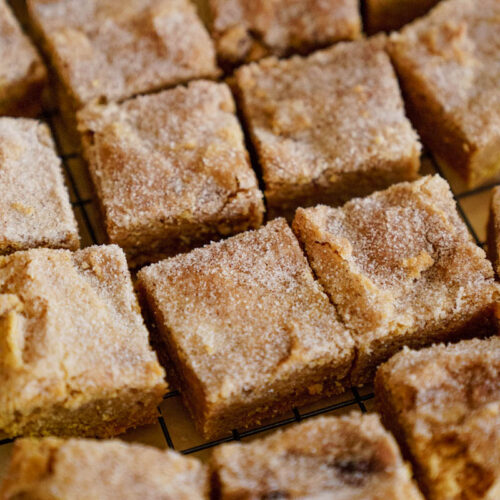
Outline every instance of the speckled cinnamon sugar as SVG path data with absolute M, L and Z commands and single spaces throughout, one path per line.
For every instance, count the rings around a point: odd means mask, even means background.
M 85 103 L 104 100 L 111 101 L 121 100 L 139 93 L 145 93 L 195 78 L 216 76 L 218 72 L 215 61 L 215 52 L 211 40 L 196 12 L 194 5 L 188 0 L 64 0 L 28 0 L 28 6 L 32 20 L 43 38 L 44 47 L 58 76 L 74 108 L 78 109 Z
M 492 191 L 492 196 L 490 204 L 489 216 L 487 230 L 487 248 L 488 256 L 493 264 L 496 273 L 500 276 L 500 186 L 496 186 Z
M 401 33 L 392 35 L 389 47 L 405 91 L 410 114 L 424 141 L 439 158 L 462 174 L 471 188 L 500 172 L 500 90 L 498 84 L 500 77 L 500 3 L 496 0 L 483 0 L 480 5 L 475 0 L 450 0 L 439 4 L 429 15 L 404 28 Z
M 65 250 L 35 249 L 0 258 L 0 388 L 0 429 L 10 436 L 22 435 L 111 436 L 135 426 L 156 421 L 157 406 L 166 390 L 163 371 L 148 343 L 148 333 L 142 320 L 123 252 L 116 246 L 88 247 L 75 253 Z
M 342 383 L 353 360 L 353 343 L 349 334 L 337 320 L 335 310 L 314 278 L 296 239 L 284 219 L 277 219 L 259 230 L 248 232 L 142 269 L 138 274 L 138 288 L 154 319 L 158 332 L 175 367 L 182 388 L 181 393 L 200 431 L 208 438 L 226 434 L 233 428 L 253 426 L 265 418 L 282 413 L 293 406 L 343 391 Z
M 212 18 L 212 30 L 219 58 L 223 65 L 230 67 L 240 63 L 254 61 L 268 55 L 284 56 L 294 53 L 305 53 L 317 48 L 324 47 L 340 40 L 352 39 L 359 36 L 361 28 L 358 0 L 209 0 Z
M 119 244 L 126 251 L 131 265 L 154 261 L 221 237 L 259 226 L 262 221 L 264 208 L 261 194 L 244 145 L 243 133 L 235 115 L 235 105 L 227 85 L 206 81 L 200 81 L 150 96 L 142 96 L 119 105 L 96 106 L 87 108 L 79 114 L 79 127 L 83 136 L 84 150 L 103 212 L 107 233 L 111 242 Z
M 197 460 L 185 457 L 173 451 L 164 451 L 138 444 L 128 444 L 118 441 L 100 441 L 76 439 L 64 440 L 53 438 L 42 439 L 21 439 L 16 441 L 9 470 L 0 491 L 0 498 L 7 500 L 17 498 L 62 498 L 75 500 L 100 499 L 142 500 L 146 499 L 171 500 L 208 500 L 208 474 L 205 466 Z
M 2 117 L 0 121 L 0 184 L 2 188 L 2 195 L 0 199 L 0 254 L 5 254 L 13 251 L 42 246 L 47 247 L 76 249 L 80 246 L 77 226 L 63 178 L 60 159 L 56 155 L 54 144 L 48 126 L 35 120 L 20 118 L 10 118 Z
M 323 417 L 296 425 L 286 430 L 276 432 L 269 437 L 246 444 L 239 443 L 223 445 L 215 449 L 211 465 L 221 500 L 239 498 L 335 499 L 356 500 L 424 500 L 412 481 L 409 469 L 403 461 L 394 439 L 382 426 L 377 416 L 353 413 L 348 416 L 338 417 Z
M 5 0 L 0 0 L 0 115 L 21 116 L 36 116 L 41 110 L 41 96 L 46 83 L 46 70 L 38 54 L 28 38 L 23 32 Z
M 379 406 L 387 426 L 393 430 L 413 461 L 421 484 L 430 500 L 493 500 L 500 496 L 500 338 L 495 337 L 488 340 L 473 340 L 447 346 L 441 345 L 419 351 L 404 350 L 379 369 L 376 378 L 376 393 Z
M 383 49 L 384 39 L 380 37 L 372 40 L 341 43 L 330 49 L 318 52 L 306 58 L 296 57 L 282 61 L 272 58 L 240 68 L 235 75 L 235 86 L 262 170 L 266 188 L 265 192 L 270 216 L 284 215 L 292 218 L 295 207 L 319 204 L 339 205 L 356 196 L 363 196 L 396 182 L 415 179 L 419 166 L 420 145 L 417 137 L 405 115 L 398 84 L 388 57 Z
M 351 376 L 354 385 L 370 381 L 377 365 L 387 359 L 404 345 L 420 347 L 439 341 L 486 335 L 496 331 L 495 304 L 499 297 L 500 289 L 494 281 L 493 269 L 483 250 L 473 243 L 465 225 L 459 216 L 447 182 L 438 176 L 428 176 L 412 183 L 402 183 L 362 199 L 356 199 L 337 209 L 324 206 L 298 210 L 293 225 L 294 230 L 303 244 L 313 269 L 335 306 L 342 320 L 352 331 L 357 344 L 357 360 Z

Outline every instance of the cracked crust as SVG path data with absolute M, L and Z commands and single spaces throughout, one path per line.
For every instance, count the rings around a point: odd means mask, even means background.
M 422 488 L 430 500 L 494 500 L 500 497 L 500 337 L 495 337 L 491 339 L 464 341 L 454 345 L 441 345 L 418 351 L 405 350 L 380 367 L 377 373 L 375 385 L 378 407 L 383 416 L 384 422 L 394 433 L 413 462 Z
M 116 246 L 89 247 L 74 253 L 64 250 L 35 249 L 0 258 L 0 398 L 0 428 L 10 436 L 25 435 L 56 435 L 109 436 L 123 432 L 128 428 L 155 421 L 157 414 L 156 408 L 165 392 L 164 373 L 148 343 L 148 334 L 141 317 L 123 252 Z
M 440 341 L 487 335 L 496 331 L 495 305 L 500 295 L 500 289 L 494 281 L 493 270 L 482 249 L 473 243 L 465 225 L 458 215 L 448 184 L 438 176 L 428 176 L 412 183 L 402 183 L 362 199 L 356 199 L 337 209 L 323 206 L 298 210 L 292 227 L 304 246 L 312 267 L 336 308 L 341 319 L 352 332 L 356 342 L 358 355 L 351 379 L 353 386 L 370 381 L 376 367 L 405 345 L 420 347 Z
M 155 95 L 139 97 L 119 105 L 91 106 L 79 113 L 79 127 L 83 137 L 85 154 L 101 206 L 109 240 L 123 247 L 132 266 L 161 259 L 221 237 L 257 227 L 262 223 L 264 208 L 261 194 L 245 148 L 243 135 L 235 114 L 235 106 L 227 85 L 204 81 L 200 81 Z
M 247 427 L 258 424 L 261 420 L 283 412 L 295 405 L 317 400 L 326 395 L 344 392 L 343 381 L 353 361 L 353 343 L 350 336 L 337 320 L 336 312 L 314 278 L 296 239 L 284 219 L 277 219 L 258 231 L 251 231 L 145 268 L 138 273 L 138 288 L 152 315 L 181 384 L 181 393 L 200 431 L 208 438 L 219 436 L 237 427 Z

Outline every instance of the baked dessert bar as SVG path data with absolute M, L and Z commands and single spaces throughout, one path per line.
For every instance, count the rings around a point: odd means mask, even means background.
M 284 56 L 294 53 L 306 53 L 318 48 L 327 46 L 337 41 L 356 38 L 360 35 L 361 23 L 358 0 L 280 0 L 268 1 L 262 0 L 250 2 L 245 0 L 209 0 L 212 22 L 212 31 L 219 59 L 223 67 L 230 68 L 241 63 L 257 60 L 269 55 Z
M 34 47 L 23 32 L 5 0 L 0 0 L 0 115 L 21 116 L 34 117 L 41 112 L 41 99 L 47 78 L 46 69 Z
M 437 342 L 487 335 L 496 331 L 495 304 L 499 297 L 500 288 L 495 284 L 493 269 L 483 250 L 473 243 L 465 225 L 459 216 L 447 182 L 438 176 L 428 176 L 412 183 L 402 183 L 362 199 L 355 199 L 340 208 L 322 206 L 298 210 L 293 225 L 294 231 L 304 246 L 312 268 L 334 304 L 343 322 L 353 333 L 357 347 L 356 363 L 351 375 L 352 385 L 358 385 L 371 381 L 376 367 L 405 345 L 417 348 Z
M 365 4 L 366 16 L 366 30 L 371 34 L 380 31 L 388 31 L 397 30 L 416 18 L 422 16 L 428 12 L 440 0 L 366 0 Z
M 488 256 L 492 262 L 497 275 L 500 275 L 500 186 L 496 186 L 492 191 L 492 199 L 491 197 L 489 216 L 487 230 L 487 248 Z
M 343 392 L 343 381 L 353 361 L 353 342 L 350 335 L 337 319 L 335 310 L 315 280 L 297 241 L 284 219 L 277 219 L 259 230 L 251 231 L 144 268 L 138 274 L 138 289 L 151 314 L 159 335 L 175 368 L 182 395 L 199 430 L 208 438 L 219 436 L 235 428 L 252 426 L 264 419 L 284 412 L 293 406 L 316 400 L 325 395 Z
M 285 498 L 289 499 L 310 498 L 332 498 L 374 500 L 378 499 L 393 500 L 424 500 L 412 481 L 409 469 L 402 459 L 394 438 L 384 429 L 376 415 L 363 415 L 359 413 L 353 413 L 348 416 L 338 417 L 324 417 L 296 425 L 284 431 L 275 432 L 269 437 L 246 444 L 237 443 L 223 445 L 215 449 L 212 460 L 213 482 L 220 499 L 253 498 Z
M 384 39 L 380 37 L 367 41 L 345 42 L 305 58 L 297 57 L 282 61 L 272 58 L 240 68 L 235 75 L 235 88 L 263 173 L 268 210 L 271 217 L 282 215 L 292 219 L 295 208 L 323 203 L 331 205 L 339 205 L 356 196 L 363 196 L 396 182 L 415 179 L 419 168 L 420 143 L 405 115 L 397 80 L 388 57 L 384 50 Z
M 393 34 L 389 45 L 406 97 L 409 113 L 423 140 L 439 160 L 458 170 L 471 188 L 500 173 L 500 91 L 498 84 L 500 77 L 500 45 L 497 40 L 500 27 L 500 2 L 496 0 L 483 0 L 480 5 L 475 0 L 453 0 L 442 2 L 433 9 L 429 15 L 404 28 L 400 34 Z
M 71 0 L 28 0 L 28 8 L 32 22 L 57 77 L 59 103 L 64 116 L 68 122 L 74 124 L 74 113 L 85 104 L 95 102 L 121 101 L 135 95 L 154 91 L 196 78 L 217 76 L 215 50 L 209 36 L 197 14 L 194 5 L 188 0 Z
M 104 437 L 120 433 L 129 428 L 156 421 L 157 407 L 166 391 L 164 372 L 148 343 L 148 333 L 142 320 L 123 252 L 115 245 L 90 247 L 73 253 L 67 250 L 35 249 L 0 257 L 0 388 L 0 428 L 9 436 L 26 435 L 37 436 L 46 435 Z
M 100 441 L 77 439 L 64 440 L 55 438 L 32 439 L 23 438 L 16 441 L 9 469 L 0 491 L 0 498 L 7 500 L 14 499 L 69 499 L 73 500 L 104 499 L 141 500 L 145 499 L 208 500 L 208 473 L 205 466 L 198 460 L 187 458 L 173 451 L 164 451 L 138 444 L 127 444 L 118 440 Z
M 80 246 L 77 226 L 63 178 L 60 159 L 56 155 L 54 144 L 48 126 L 32 119 L 1 117 L 0 122 L 0 183 L 2 194 L 0 201 L 0 255 L 19 250 L 42 246 L 47 247 L 76 249 Z
M 415 470 L 423 490 L 429 500 L 491 500 L 499 498 L 500 490 L 500 337 L 490 339 L 465 341 L 455 345 L 441 345 L 419 351 L 404 350 L 379 368 L 376 378 L 376 396 L 385 424 L 393 431 L 415 465 Z
M 88 107 L 78 115 L 85 153 L 101 207 L 108 236 L 111 242 L 119 244 L 126 252 L 131 266 L 156 260 L 230 234 L 259 226 L 262 221 L 264 208 L 261 194 L 245 148 L 243 134 L 235 114 L 235 105 L 227 85 L 206 81 L 198 81 L 182 87 L 149 96 L 142 96 L 121 104 Z

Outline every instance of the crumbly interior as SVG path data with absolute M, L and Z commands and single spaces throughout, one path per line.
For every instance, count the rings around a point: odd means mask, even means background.
M 215 77 L 218 73 L 215 61 L 215 51 L 209 36 L 197 15 L 194 5 L 188 0 L 84 0 L 29 0 L 28 5 L 32 19 L 44 38 L 44 46 L 59 77 L 74 100 L 75 110 L 90 101 L 119 100 L 200 77 Z
M 0 184 L 2 188 L 2 195 L 0 199 L 0 254 L 41 246 L 75 249 L 79 247 L 78 228 L 64 183 L 60 161 L 56 154 L 49 129 L 46 125 L 31 119 L 4 118 L 0 118 Z
M 156 407 L 165 391 L 164 373 L 148 343 L 148 333 L 141 318 L 123 252 L 115 245 L 88 248 L 74 253 L 68 251 L 41 249 L 19 252 L 0 259 L 0 387 L 0 426 L 10 437 L 21 434 L 42 435 L 49 433 L 59 435 L 106 436 L 122 432 L 129 427 L 156 420 Z
M 65 499 L 86 500 L 90 498 L 131 500 L 140 498 L 147 499 L 176 500 L 204 500 L 208 498 L 208 474 L 205 466 L 197 460 L 185 457 L 172 451 L 164 451 L 137 444 L 128 444 L 118 441 L 100 441 L 72 439 L 66 441 L 54 438 L 38 439 L 23 439 L 16 441 L 10 467 L 0 492 L 0 496 L 5 499 L 32 498 L 47 500 Z
M 491 264 L 485 257 L 484 251 L 473 243 L 465 225 L 458 215 L 448 184 L 439 176 L 429 177 L 410 183 L 402 183 L 362 199 L 355 199 L 338 209 L 323 206 L 298 210 L 293 228 L 304 245 L 312 267 L 336 307 L 341 319 L 353 333 L 358 346 L 358 367 L 353 375 L 355 383 L 360 381 L 357 376 L 367 379 L 373 374 L 369 369 L 388 358 L 404 344 L 418 346 L 457 336 L 480 335 L 494 332 L 494 305 L 500 293 Z
M 419 351 L 410 351 L 406 349 L 380 368 L 376 380 L 376 391 L 379 396 L 379 405 L 386 423 L 395 433 L 409 452 L 419 474 L 419 478 L 430 499 L 473 500 L 497 498 L 500 492 L 500 338 L 496 337 L 488 340 L 473 340 L 447 346 L 441 345 Z
M 286 60 L 272 58 L 240 68 L 235 74 L 235 87 L 252 140 L 256 149 L 266 188 L 266 198 L 271 216 L 293 214 L 295 207 L 319 204 L 339 205 L 356 196 L 365 196 L 378 189 L 383 189 L 396 182 L 415 179 L 419 166 L 420 145 L 417 136 L 406 117 L 397 81 L 389 59 L 383 48 L 384 38 L 376 38 L 371 40 L 337 44 L 329 49 L 317 52 L 306 58 L 296 57 Z
M 231 65 L 256 60 L 271 54 L 282 56 L 297 52 L 302 53 L 331 44 L 335 41 L 355 38 L 360 34 L 361 20 L 357 0 L 255 0 L 250 2 L 245 0 L 209 0 L 212 18 L 212 30 L 216 43 L 218 55 L 223 65 Z
M 151 96 L 142 96 L 119 105 L 115 104 L 89 107 L 79 114 L 80 130 L 85 136 L 85 151 L 104 215 L 107 232 L 111 241 L 123 247 L 133 262 L 170 255 L 221 236 L 257 227 L 261 224 L 264 210 L 262 197 L 244 145 L 243 133 L 235 115 L 235 105 L 227 85 L 204 81 L 199 81 Z
M 333 307 L 319 285 L 314 279 L 295 237 L 283 219 L 277 219 L 258 231 L 252 231 L 164 261 L 141 270 L 138 275 L 138 285 L 150 308 L 183 385 L 183 394 L 199 428 L 208 436 L 220 434 L 238 426 L 253 425 L 261 419 L 309 399 L 319 399 L 321 395 L 343 391 L 341 383 L 353 361 L 353 343 L 349 334 L 338 321 Z
M 352 500 L 384 499 L 389 500 L 424 500 L 412 482 L 408 467 L 404 464 L 394 439 L 382 426 L 377 416 L 353 413 L 340 418 L 324 417 L 294 426 L 284 431 L 275 432 L 270 437 L 247 444 L 233 444 L 223 445 L 215 449 L 212 460 L 213 481 L 222 499 L 278 498 L 295 499 L 313 498 L 322 499 L 332 498 L 332 491 L 337 499 Z

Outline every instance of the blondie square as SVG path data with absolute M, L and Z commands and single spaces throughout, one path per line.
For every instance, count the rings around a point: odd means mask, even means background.
M 67 250 L 35 249 L 0 257 L 0 388 L 0 429 L 10 436 L 25 435 L 97 436 L 104 437 L 120 433 L 131 427 L 156 421 L 158 406 L 166 389 L 163 371 L 148 343 L 148 333 L 142 320 L 123 252 L 116 246 L 95 246 L 73 253 Z
M 487 246 L 488 256 L 492 262 L 497 275 L 500 275 L 500 186 L 496 186 L 492 191 L 492 199 L 491 197 L 489 216 L 487 230 Z
M 413 462 L 422 488 L 429 500 L 492 500 L 500 498 L 500 337 L 485 340 L 471 340 L 448 346 L 441 345 L 419 351 L 404 350 L 379 368 L 376 378 L 376 393 L 379 407 L 386 425 L 393 431 Z
M 0 121 L 0 184 L 2 188 L 2 195 L 0 199 L 0 255 L 19 250 L 42 246 L 47 247 L 76 249 L 80 246 L 77 226 L 63 178 L 60 159 L 56 155 L 52 138 L 48 126 L 32 119 L 2 117 Z
M 493 269 L 483 250 L 473 243 L 465 225 L 458 215 L 448 184 L 438 176 L 428 176 L 412 183 L 402 183 L 362 199 L 355 199 L 340 208 L 318 207 L 298 210 L 293 225 L 294 230 L 304 246 L 312 268 L 334 304 L 344 324 L 353 332 L 357 347 L 357 356 L 351 379 L 353 386 L 370 381 L 378 364 L 386 360 L 405 345 L 417 348 L 437 342 L 490 334 L 496 331 L 495 304 L 500 295 L 500 289 L 494 281 Z
M 208 500 L 209 496 L 208 473 L 205 466 L 197 460 L 185 457 L 173 451 L 164 451 L 138 444 L 127 444 L 118 440 L 102 441 L 75 439 L 64 440 L 55 438 L 31 439 L 24 438 L 16 441 L 9 469 L 0 491 L 0 498 L 7 500 L 14 499 L 69 499 L 73 500 L 104 499 L 139 500 L 149 499 L 178 500 Z
M 219 59 L 223 67 L 231 67 L 241 63 L 253 61 L 269 55 L 284 56 L 294 53 L 306 53 L 318 48 L 327 46 L 337 41 L 358 38 L 361 28 L 358 0 L 259 0 L 250 2 L 245 0 L 209 0 L 212 20 L 212 31 Z
M 484 0 L 479 4 L 474 0 L 453 0 L 442 2 L 427 16 L 404 28 L 401 33 L 392 35 L 389 47 L 406 95 L 409 113 L 423 140 L 437 158 L 460 172 L 470 187 L 476 186 L 500 172 L 500 52 L 499 34 L 500 28 L 500 2 L 496 0 Z
M 219 436 L 233 429 L 257 424 L 263 419 L 283 412 L 293 406 L 316 400 L 323 396 L 343 392 L 343 381 L 353 361 L 353 342 L 350 335 L 337 319 L 335 310 L 313 276 L 296 238 L 284 220 L 277 219 L 259 230 L 248 232 L 142 269 L 138 274 L 138 289 L 151 313 L 167 353 L 175 367 L 182 395 L 200 431 L 208 438 Z
M 47 76 L 46 70 L 38 54 L 28 38 L 23 32 L 5 0 L 0 0 L 0 115 L 21 116 L 33 117 L 41 113 L 41 99 L 43 90 L 46 84 Z
M 394 438 L 384 429 L 377 416 L 353 413 L 346 417 L 324 417 L 296 425 L 284 431 L 278 431 L 269 437 L 247 444 L 236 443 L 223 445 L 215 449 L 211 463 L 216 494 L 223 500 L 242 498 L 270 498 L 274 499 L 325 498 L 376 500 L 424 500 L 412 481 L 410 471 L 402 459 Z
M 282 215 L 292 219 L 295 208 L 323 203 L 330 205 L 339 205 L 356 196 L 363 196 L 396 182 L 415 179 L 419 168 L 420 143 L 405 115 L 397 80 L 388 57 L 383 48 L 383 37 L 370 40 L 341 43 L 327 50 L 318 52 L 306 58 L 296 57 L 282 61 L 272 58 L 240 68 L 235 74 L 235 88 L 262 170 L 269 213 L 271 217 Z
M 235 115 L 235 105 L 227 85 L 206 81 L 200 81 L 150 96 L 142 96 L 121 104 L 88 107 L 79 114 L 79 128 L 83 136 L 84 151 L 102 209 L 106 230 L 111 242 L 119 244 L 125 251 L 132 265 L 153 261 L 230 234 L 259 226 L 262 221 L 264 208 L 261 194 L 244 145 L 243 133 Z

